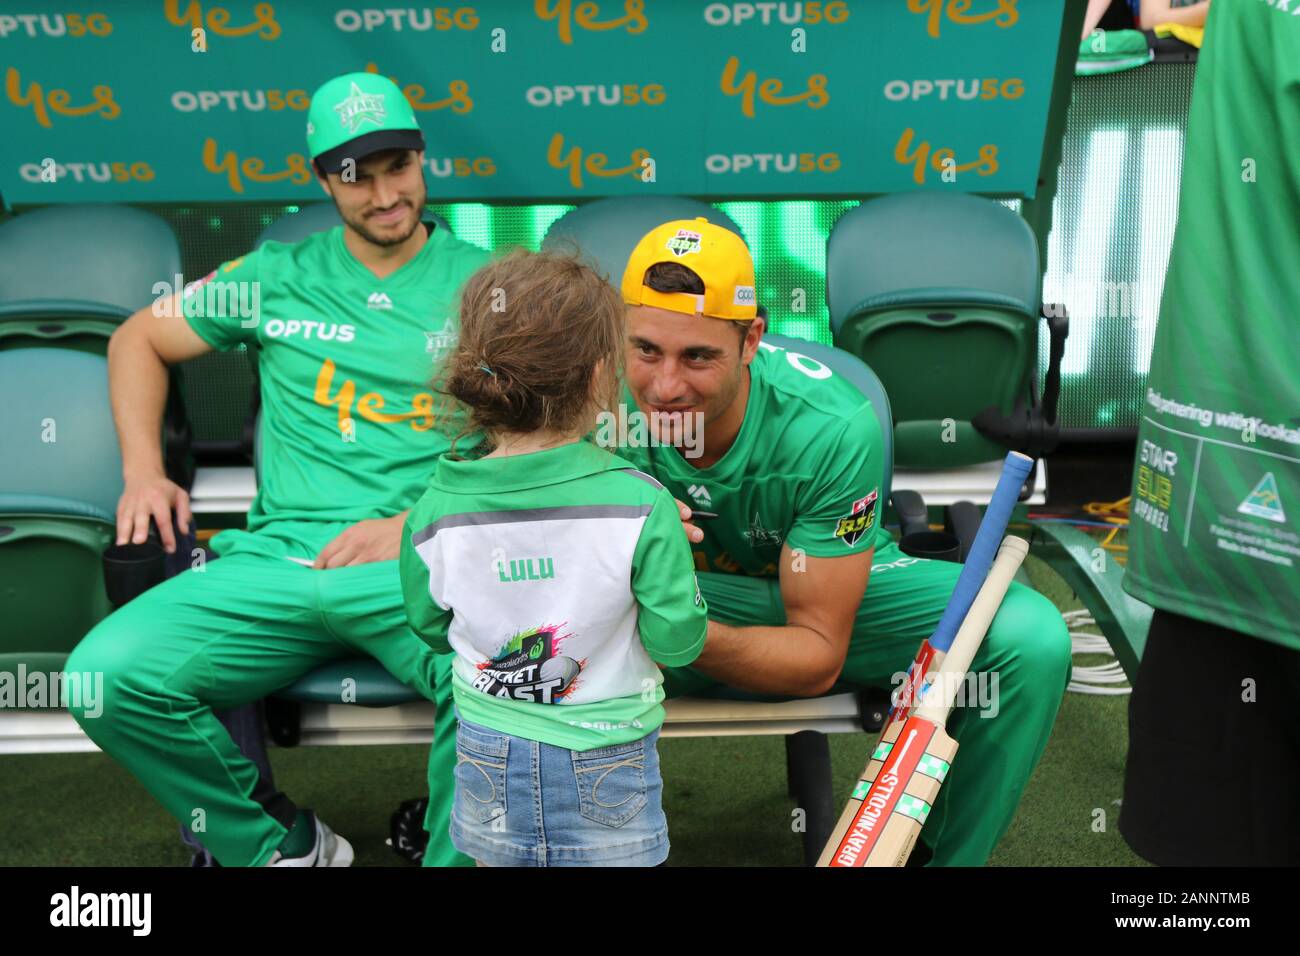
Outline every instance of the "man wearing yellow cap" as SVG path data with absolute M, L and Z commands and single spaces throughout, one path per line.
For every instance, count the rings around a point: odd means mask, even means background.
M 711 618 L 706 647 L 692 667 L 664 670 L 667 695 L 691 694 L 716 683 L 774 695 L 816 696 L 841 682 L 858 686 L 894 686 L 922 640 L 932 632 L 953 589 L 959 565 L 905 557 L 881 524 L 882 440 L 876 413 L 861 392 L 822 364 L 762 341 L 751 256 L 739 235 L 699 218 L 667 223 L 649 232 L 633 250 L 621 283 L 628 310 L 627 393 L 663 439 L 618 452 L 663 483 L 680 501 L 719 517 L 687 525 Z M 972 670 L 998 676 L 990 694 L 957 709 L 947 725 L 963 751 L 929 817 L 917 855 L 935 865 L 982 865 L 1012 819 L 1021 794 L 1045 746 L 1066 684 L 1071 647 L 1062 617 L 1050 602 L 1029 588 L 1013 583 Z M 670 439 L 687 431 L 684 415 L 703 422 L 703 443 L 686 456 Z

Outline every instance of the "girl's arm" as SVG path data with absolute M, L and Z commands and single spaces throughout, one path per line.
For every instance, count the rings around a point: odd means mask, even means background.
M 667 491 L 662 491 L 644 525 L 633 558 L 632 589 L 639 608 L 638 625 L 641 641 L 653 661 L 668 666 L 685 666 L 695 660 L 703 647 L 707 629 L 707 607 L 700 593 L 688 540 L 683 534 L 679 509 Z
M 431 591 L 432 570 L 411 544 L 414 529 L 412 521 L 409 517 L 402 531 L 399 559 L 399 571 L 406 612 L 409 625 L 421 639 L 436 651 L 449 654 L 453 650 L 448 642 L 448 631 L 452 617 L 452 609 L 442 607 L 433 597 Z

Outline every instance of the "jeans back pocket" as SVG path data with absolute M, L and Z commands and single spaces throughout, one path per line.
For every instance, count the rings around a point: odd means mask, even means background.
M 507 736 L 493 732 L 467 727 L 462 720 L 457 732 L 455 777 L 456 787 L 456 809 L 476 823 L 483 824 L 505 815 L 507 809 L 506 794 L 507 764 L 510 742 Z
M 572 758 L 581 815 L 591 821 L 612 827 L 621 827 L 636 816 L 647 804 L 646 762 L 645 739 L 633 742 L 585 751 L 572 751 Z

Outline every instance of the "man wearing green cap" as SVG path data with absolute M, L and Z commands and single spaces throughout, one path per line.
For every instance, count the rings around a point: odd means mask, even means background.
M 89 632 L 68 664 L 104 674 L 105 700 L 101 715 L 71 710 L 89 737 L 132 772 L 172 815 L 191 827 L 221 865 L 340 866 L 352 862 L 352 848 L 309 812 L 296 807 L 242 751 L 213 712 L 246 706 L 328 662 L 368 655 L 450 714 L 450 659 L 434 655 L 407 627 L 396 561 L 403 521 L 448 440 L 435 425 L 431 378 L 456 337 L 455 294 L 489 254 L 420 221 L 426 201 L 422 135 L 408 102 L 395 83 L 370 73 L 334 77 L 313 95 L 307 142 L 319 180 L 345 224 L 292 245 L 272 242 L 222 266 L 175 297 L 170 308 L 146 308 L 129 319 L 112 338 L 109 354 L 111 396 L 122 450 L 125 487 L 117 512 L 118 543 L 145 541 L 152 518 L 168 551 L 174 550 L 173 517 L 184 532 L 192 521 L 187 493 L 163 476 L 159 439 L 168 365 L 243 344 L 260 349 L 262 407 L 260 484 L 245 530 L 225 530 L 210 542 L 220 559 L 187 571 L 137 598 Z M 237 301 L 256 303 L 253 315 L 227 315 L 203 290 L 209 283 L 240 291 Z M 431 863 L 463 862 L 440 833 L 430 846 Z M 436 746 L 455 744 L 446 734 Z

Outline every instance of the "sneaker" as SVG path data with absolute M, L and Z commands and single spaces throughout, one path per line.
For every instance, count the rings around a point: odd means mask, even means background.
M 293 867 L 344 867 L 352 865 L 355 853 L 349 842 L 336 834 L 326 825 L 318 819 L 313 811 L 306 811 L 315 826 L 316 836 L 315 844 L 310 853 L 300 857 L 284 857 L 278 849 L 266 866 Z

